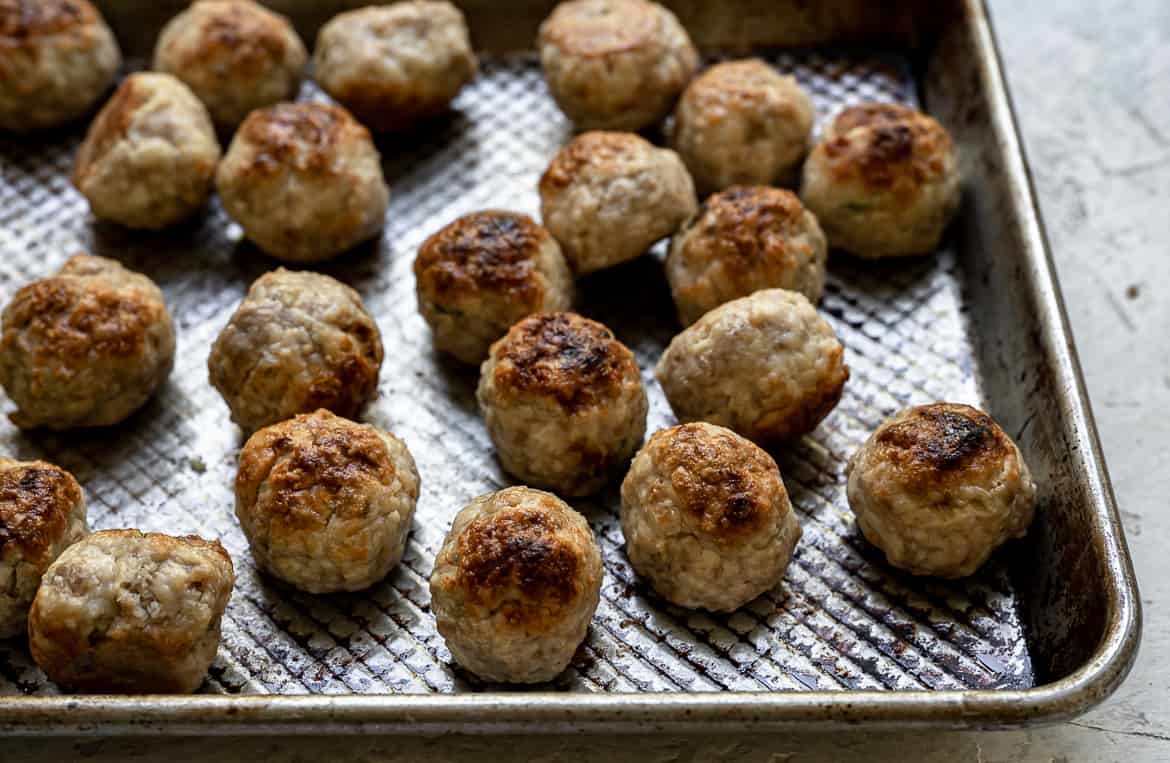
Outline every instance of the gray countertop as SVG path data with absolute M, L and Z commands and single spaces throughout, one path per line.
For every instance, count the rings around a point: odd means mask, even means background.
M 676 761 L 861 761 L 942 759 L 980 761 L 1136 761 L 1170 760 L 1170 554 L 1170 514 L 1163 505 L 1170 490 L 1170 416 L 1170 358 L 1165 337 L 1170 317 L 1170 107 L 1170 3 L 1160 0 L 1037 1 L 989 0 L 1084 370 L 1137 571 L 1146 619 L 1140 656 L 1126 684 L 1103 706 L 1077 720 L 1039 730 L 990 733 L 850 733 L 772 737 L 682 738 L 678 737 L 487 739 L 388 739 L 373 737 L 337 739 L 47 740 L 0 740 L 0 759 L 6 763 L 68 760 L 219 760 L 326 761 L 490 761 L 512 756 L 542 762 L 604 760 L 608 763 Z

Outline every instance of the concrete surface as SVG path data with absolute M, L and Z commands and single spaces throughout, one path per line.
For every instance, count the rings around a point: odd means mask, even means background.
M 644 763 L 702 761 L 768 762 L 922 760 L 991 761 L 1170 761 L 1170 557 L 1170 515 L 1163 504 L 1170 491 L 1170 416 L 1170 361 L 1165 332 L 1170 322 L 1170 126 L 1170 45 L 1170 4 L 1162 0 L 1038 1 L 990 0 L 1073 327 L 1138 572 L 1146 618 L 1143 646 L 1135 670 L 1116 696 L 1086 717 L 1054 727 L 1023 732 L 799 735 L 759 738 L 486 739 L 216 740 L 0 740 L 0 762 L 15 763 L 68 760 L 150 760 L 164 756 L 174 763 L 198 760 L 345 761 L 486 761 L 512 758 L 548 762 L 594 760 Z

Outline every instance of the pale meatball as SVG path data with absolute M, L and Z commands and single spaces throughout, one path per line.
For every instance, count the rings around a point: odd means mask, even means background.
M 838 403 L 849 375 L 842 346 L 831 327 L 801 293 L 771 288 L 726 303 L 712 310 L 674 338 L 658 362 L 656 375 L 676 416 L 683 422 L 704 421 L 723 426 L 762 444 L 793 439 L 812 430 Z
M 383 579 L 402 557 L 419 493 L 419 475 L 406 444 L 389 433 L 320 410 L 263 428 L 251 436 L 241 451 L 235 488 L 236 512 L 258 566 L 273 576 L 311 593 L 363 590 Z
M 671 11 L 656 3 L 645 0 L 571 0 L 558 5 L 540 27 L 538 43 L 543 71 L 551 94 L 563 112 L 580 129 L 638 130 L 663 120 L 698 66 L 699 56 L 685 29 Z
M 43 574 L 64 549 L 84 537 L 88 532 L 85 501 L 80 486 L 69 472 L 43 461 L 22 462 L 0 457 L 0 640 L 27 633 L 28 613 Z
M 201 209 L 210 194 L 215 170 L 220 157 L 220 147 L 207 111 L 186 85 L 168 74 L 136 73 L 127 77 L 93 122 L 75 160 L 71 182 L 86 197 L 95 216 L 133 228 L 160 229 L 186 219 Z
M 631 352 L 604 325 L 572 313 L 538 313 L 520 321 L 492 347 L 490 355 L 483 365 L 476 395 L 502 467 L 519 480 L 569 496 L 589 495 L 603 487 L 628 460 L 641 443 L 645 430 L 648 402 L 637 364 Z
M 208 363 L 210 382 L 220 392 L 231 411 L 232 420 L 247 432 L 323 407 L 345 418 L 354 418 L 376 393 L 383 352 L 379 330 L 355 290 L 323 274 L 292 271 L 281 268 L 258 278 L 213 344 Z
M 436 558 L 430 582 L 431 606 L 439 630 L 457 663 L 486 681 L 532 683 L 551 680 L 566 668 L 583 639 L 599 602 L 602 573 L 601 557 L 592 532 L 584 518 L 553 494 L 524 487 L 513 487 L 478 497 L 458 513 Z
M 680 606 L 718 611 L 733 611 L 779 584 L 802 532 L 775 462 L 764 450 L 728 429 L 705 423 L 690 423 L 656 432 L 636 456 L 622 485 L 621 520 L 629 561 L 662 597 Z
M 485 211 L 462 216 L 425 240 L 414 262 L 419 309 L 432 331 L 436 347 L 467 363 L 480 364 L 487 355 L 491 344 L 505 334 L 514 323 L 531 313 L 564 311 L 571 307 L 574 291 L 572 274 L 555 238 L 525 214 L 499 211 Z
M 316 262 L 335 256 L 379 234 L 389 202 L 389 190 L 383 178 L 380 156 L 368 131 L 342 108 L 320 103 L 286 103 L 253 112 L 240 127 L 216 173 L 216 186 L 226 212 L 240 224 L 248 238 L 271 256 L 291 262 Z
M 847 108 L 836 117 L 804 165 L 801 195 L 807 207 L 814 212 L 828 237 L 830 245 L 869 259 L 930 253 L 936 249 L 945 229 L 959 207 L 961 191 L 957 152 L 949 133 L 935 119 L 904 106 L 891 104 L 871 104 Z
M 199 0 L 173 18 L 162 30 L 154 51 L 154 69 L 174 75 L 187 84 L 205 105 L 217 126 L 228 129 L 240 124 L 252 110 L 293 98 L 298 91 L 307 58 L 305 47 L 287 18 L 249 0 Z
M 782 75 L 771 66 L 758 59 L 724 62 L 713 66 L 690 83 L 677 104 L 674 115 L 672 145 L 683 159 L 701 193 L 708 193 L 735 185 L 765 185 L 795 182 L 801 162 L 808 151 L 815 113 L 811 99 L 793 77 Z
M 1034 516 L 1035 486 L 1017 445 L 990 416 L 967 405 L 940 403 L 906 409 L 883 423 L 850 460 L 848 467 L 848 500 L 865 537 L 884 552 L 891 565 L 917 575 L 957 578 L 973 574 L 1004 541 L 1024 536 Z
M 166 381 L 174 364 L 175 328 L 158 286 L 146 276 L 129 270 L 113 260 L 81 254 L 70 259 L 55 276 L 33 282 L 18 290 L 3 312 L 3 330 L 0 339 L 0 381 L 17 409 L 9 418 L 20 428 L 46 427 L 54 430 L 118 424 L 146 403 L 156 389 Z
M 555 156 L 539 181 L 542 220 L 560 244 L 573 270 L 580 276 L 637 258 L 646 252 L 655 242 L 673 233 L 698 207 L 693 184 L 680 158 L 671 150 L 658 148 L 633 133 L 589 132 L 576 137 Z
M 740 187 L 736 186 L 709 197 L 693 217 L 675 234 L 666 262 L 665 270 L 680 320 L 685 327 L 716 306 L 762 289 L 781 288 L 799 292 L 815 304 L 823 293 L 827 255 L 826 240 L 814 215 L 807 211 L 793 192 L 769 187 Z
M 474 77 L 478 67 L 462 12 L 446 0 L 423 0 L 368 7 L 338 14 L 321 29 L 314 52 L 314 77 L 323 89 L 369 127 L 379 131 L 402 130 L 442 114 L 462 87 Z
M 222 617 L 234 584 L 233 564 L 226 550 L 219 543 L 192 536 L 178 537 L 127 529 L 95 532 L 67 548 L 47 570 L 29 614 L 29 645 L 33 658 L 50 679 L 66 690 L 99 693 L 191 693 L 200 686 L 218 650 Z
M 87 0 L 0 0 L 0 130 L 29 131 L 58 126 L 80 117 L 92 107 L 111 83 L 122 62 L 120 50 L 110 29 L 95 7 Z

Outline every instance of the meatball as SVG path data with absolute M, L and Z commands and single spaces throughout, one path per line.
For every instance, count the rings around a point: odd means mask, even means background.
M 56 430 L 117 424 L 141 407 L 168 377 L 173 365 L 175 346 L 174 326 L 158 287 L 147 276 L 128 270 L 113 260 L 81 254 L 70 259 L 55 276 L 36 281 L 18 290 L 4 310 L 0 349 L 0 381 L 18 410 L 9 416 L 19 428 L 45 427 Z
M 961 189 L 957 153 L 949 133 L 935 119 L 903 106 L 891 104 L 871 104 L 847 108 L 837 116 L 804 165 L 801 195 L 807 207 L 816 214 L 828 237 L 830 245 L 869 259 L 931 253 L 938 245 L 944 231 L 959 206 Z
M 524 214 L 499 211 L 484 211 L 462 216 L 427 239 L 420 249 L 414 264 L 419 310 L 433 331 L 435 345 L 463 362 L 478 364 L 487 356 L 491 344 L 506 333 L 515 322 L 531 313 L 569 310 L 574 294 L 572 275 L 559 246 L 546 229 Z
M 167 74 L 136 73 L 126 78 L 91 126 L 75 162 L 71 181 L 86 198 L 95 216 L 134 228 L 161 229 L 194 215 L 204 204 L 210 193 L 215 169 L 220 157 L 220 147 L 206 109 L 185 84 Z
M 890 564 L 913 574 L 957 579 L 974 573 L 1003 542 L 1024 536 L 1034 514 L 1035 486 L 1017 445 L 990 416 L 967 405 L 940 403 L 906 409 L 883 423 L 850 460 L 848 467 L 848 502 L 865 537 L 884 552 Z
M 571 266 L 579 276 L 640 257 L 657 241 L 674 232 L 697 208 L 694 187 L 683 163 L 673 151 L 657 148 L 643 138 L 630 133 L 589 132 L 576 137 L 555 156 L 540 180 L 541 213 L 545 224 L 561 245 Z
M 487 681 L 526 683 L 549 681 L 564 670 L 582 641 L 599 602 L 602 571 L 600 552 L 586 520 L 555 495 L 525 487 L 513 487 L 478 497 L 458 513 L 437 556 L 430 582 L 431 604 L 439 631 L 458 664 Z
M 701 206 L 699 212 L 675 234 L 666 263 L 666 273 L 681 323 L 688 326 L 716 306 L 762 289 L 781 288 L 799 292 L 815 304 L 820 298 L 824 287 L 827 252 L 826 241 L 814 215 L 804 209 L 797 196 L 788 191 L 767 187 L 734 187 L 712 196 Z
M 0 457 L 0 639 L 16 636 L 27 632 L 28 612 L 44 572 L 66 547 L 78 541 L 87 534 L 86 505 L 80 486 L 70 473 L 54 465 L 42 461 L 22 462 Z
M 290 262 L 313 262 L 328 259 L 374 236 L 382 229 L 390 195 L 382 174 L 381 159 L 368 131 L 341 108 L 321 103 L 285 103 L 251 113 L 236 134 L 216 174 L 216 185 L 226 212 L 240 224 L 248 238 L 270 255 Z
M 712 310 L 674 338 L 658 362 L 657 377 L 676 416 L 683 422 L 704 421 L 727 427 L 761 444 L 789 440 L 813 430 L 838 402 L 849 374 L 843 358 L 843 348 L 830 326 L 802 294 L 781 289 L 769 289 L 731 301 Z
M 577 496 L 592 494 L 605 485 L 640 446 L 645 430 L 648 403 L 639 370 L 632 353 L 604 325 L 572 313 L 539 313 L 522 319 L 492 346 L 490 356 L 483 364 L 477 391 L 478 401 L 502 467 L 521 481 L 555 490 L 562 495 Z
M 787 184 L 796 180 L 800 163 L 808 151 L 815 113 L 811 99 L 792 76 L 784 76 L 758 58 L 716 64 L 691 82 L 676 105 L 671 142 L 686 164 L 700 192 L 708 193 L 735 185 L 766 185 L 779 182 Z
M 208 361 L 210 381 L 230 407 L 232 420 L 248 432 L 322 407 L 348 419 L 355 417 L 376 392 L 383 351 L 379 330 L 355 290 L 325 275 L 307 272 L 293 272 L 280 268 L 257 279 L 214 343 Z
M 634 568 L 663 597 L 680 606 L 718 611 L 734 611 L 780 582 L 802 532 L 791 505 L 777 465 L 764 450 L 728 429 L 705 423 L 691 423 L 656 432 L 635 457 L 622 486 L 621 520 L 627 553 Z
M 58 126 L 81 116 L 91 108 L 111 83 L 122 62 L 120 50 L 110 29 L 95 7 L 87 0 L 0 0 L 0 130 L 29 131 Z
M 543 72 L 554 100 L 579 129 L 638 130 L 662 121 L 699 65 L 698 53 L 676 15 L 659 4 L 645 0 L 572 0 L 559 4 L 540 27 L 538 43 Z
M 442 114 L 462 87 L 474 77 L 478 67 L 462 12 L 445 0 L 399 2 L 389 6 L 371 6 L 339 14 L 321 28 L 314 53 L 314 75 L 321 87 L 367 126 L 378 131 L 401 130 Z
M 154 53 L 153 69 L 174 75 L 187 84 L 206 106 L 214 122 L 221 128 L 230 129 L 241 123 L 251 111 L 294 97 L 298 91 L 307 57 L 306 49 L 287 18 L 249 0 L 199 0 L 173 18 L 161 31 Z
M 29 613 L 29 645 L 33 658 L 50 679 L 66 690 L 103 693 L 190 693 L 199 687 L 218 650 L 222 617 L 234 583 L 233 564 L 221 544 L 193 536 L 177 537 L 125 529 L 95 532 L 67 548 L 46 571 Z
M 404 442 L 386 432 L 320 410 L 263 428 L 251 436 L 241 452 L 235 488 L 236 513 L 259 567 L 276 577 L 310 593 L 363 590 L 384 578 L 402 557 L 419 493 L 419 477 L 412 457 Z

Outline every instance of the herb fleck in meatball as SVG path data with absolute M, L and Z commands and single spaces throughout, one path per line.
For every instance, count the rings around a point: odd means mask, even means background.
M 808 151 L 815 112 L 812 102 L 793 77 L 782 75 L 771 66 L 757 58 L 716 64 L 690 82 L 676 106 L 671 144 L 684 160 L 700 192 L 708 193 L 735 185 L 756 185 L 787 184 L 796 180 L 800 163 Z
M 365 309 L 357 292 L 332 278 L 317 273 L 288 271 L 282 268 L 258 278 L 213 345 L 208 363 L 211 382 L 231 409 L 232 420 L 248 432 L 322 407 L 346 418 L 353 418 L 375 394 L 384 351 L 377 325 Z
M 320 410 L 269 426 L 253 434 L 242 449 L 236 484 L 236 513 L 259 566 L 274 576 L 310 593 L 362 590 L 381 580 L 402 558 L 419 492 L 419 477 L 407 445 L 388 433 Z
M 837 405 L 849 374 L 843 358 L 843 348 L 832 329 L 803 295 L 782 289 L 768 289 L 726 303 L 710 311 L 673 339 L 659 361 L 656 375 L 676 416 L 683 422 L 704 421 L 726 427 L 760 444 L 788 440 L 811 431 Z
M 621 521 L 628 555 L 635 569 L 666 599 L 681 606 L 720 611 L 733 611 L 776 585 L 782 577 L 802 532 L 790 503 L 777 465 L 765 451 L 732 431 L 707 423 L 691 423 L 656 432 L 636 456 L 622 485 Z
M 123 61 L 112 31 L 89 0 L 0 0 L 0 129 L 26 131 L 55 127 L 80 117 L 92 107 L 110 84 Z
M 252 112 L 241 125 L 216 173 L 216 186 L 227 213 L 240 224 L 248 238 L 273 257 L 292 262 L 313 262 L 329 259 L 377 235 L 382 228 L 389 198 L 378 153 L 367 130 L 343 109 L 323 103 L 285 103 Z
M 462 12 L 448 1 L 425 1 L 398 2 L 388 6 L 371 6 L 338 14 L 320 30 L 314 54 L 315 77 L 321 87 L 371 129 L 382 131 L 406 129 L 443 113 L 461 88 L 472 79 L 478 67 Z
M 560 244 L 573 270 L 580 276 L 640 257 L 657 241 L 672 233 L 698 208 L 693 185 L 683 163 L 673 151 L 658 148 L 633 133 L 589 132 L 576 137 L 555 156 L 540 180 L 541 213 L 545 224 Z
M 815 304 L 820 298 L 824 287 L 827 252 L 826 240 L 815 218 L 791 192 L 769 187 L 743 187 L 735 186 L 712 196 L 701 206 L 698 213 L 675 234 L 666 263 L 666 272 L 681 323 L 689 325 L 715 306 L 762 289 L 781 288 L 799 292 Z
M 190 693 L 200 686 L 219 646 L 221 619 L 235 582 L 232 561 L 220 544 L 192 536 L 178 537 L 127 529 L 96 532 L 67 548 L 48 569 L 34 599 L 29 618 L 29 645 L 34 660 L 54 682 L 66 690 L 99 693 Z
M 908 409 L 885 421 L 851 459 L 848 469 L 848 499 L 864 536 L 884 552 L 891 565 L 915 574 L 957 579 L 974 573 L 1003 542 L 1025 535 L 1034 514 L 1035 486 L 1018 447 L 993 419 L 977 409 L 962 404 L 938 403 Z
M 430 582 L 431 606 L 439 630 L 458 664 L 487 681 L 530 683 L 549 681 L 565 669 L 582 640 L 599 602 L 602 573 L 600 553 L 586 520 L 554 495 L 525 487 L 512 487 L 476 498 L 457 515 L 436 559 Z
M 232 128 L 241 123 L 252 110 L 293 98 L 298 91 L 307 57 L 305 47 L 286 17 L 273 12 L 250 0 L 199 0 L 173 18 L 160 33 L 154 53 L 154 69 L 174 75 L 187 84 L 206 106 L 216 124 L 222 128 Z
M 672 12 L 656 3 L 645 0 L 570 0 L 559 5 L 540 27 L 538 45 L 545 78 L 557 104 L 579 129 L 637 130 L 659 122 L 667 115 L 682 89 L 698 68 L 698 54 L 686 31 Z
M 414 262 L 419 309 L 432 330 L 436 346 L 464 362 L 477 364 L 485 360 L 492 342 L 502 337 L 515 322 L 532 313 L 568 310 L 573 298 L 573 278 L 556 239 L 527 215 L 498 211 L 485 211 L 462 216 L 425 240 Z
M 130 271 L 113 260 L 80 254 L 69 260 L 57 275 L 34 282 L 19 290 L 4 310 L 0 350 L 0 382 L 18 408 L 10 417 L 19 428 L 45 427 L 53 429 L 106 426 L 120 422 L 142 406 L 169 375 L 173 365 L 175 345 L 174 326 L 159 289 L 147 276 Z
M 867 258 L 876 258 L 929 253 L 936 249 L 945 229 L 959 206 L 961 189 L 957 153 L 950 135 L 935 119 L 904 106 L 889 104 L 869 104 L 847 108 L 838 115 L 804 165 L 801 195 L 806 206 L 815 213 L 827 235 L 830 245 Z
M 26 634 L 29 608 L 45 571 L 64 549 L 87 535 L 86 506 L 80 486 L 69 472 L 43 461 L 22 462 L 0 457 L 0 639 Z
M 128 76 L 94 121 L 78 153 L 72 175 L 72 182 L 86 198 L 95 216 L 134 228 L 161 229 L 191 216 L 202 208 L 210 194 L 215 170 L 220 157 L 220 147 L 206 109 L 183 83 L 169 75 L 143 72 Z
M 538 313 L 522 320 L 492 346 L 490 357 L 483 364 L 477 392 L 478 401 L 502 467 L 523 482 L 555 490 L 562 495 L 588 495 L 605 485 L 638 448 L 644 434 L 648 405 L 638 366 L 631 352 L 604 325 L 572 313 Z

